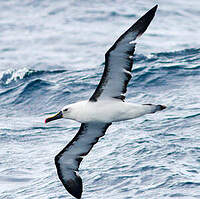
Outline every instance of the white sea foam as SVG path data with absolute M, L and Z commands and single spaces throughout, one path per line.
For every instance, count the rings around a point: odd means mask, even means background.
M 8 84 L 12 82 L 12 81 L 16 81 L 24 78 L 25 76 L 26 75 L 31 73 L 35 71 L 33 70 L 31 70 L 25 67 L 24 68 L 18 69 L 19 70 L 15 69 L 13 70 L 9 69 L 5 71 L 0 72 L 0 81 L 4 83 L 2 84 Z

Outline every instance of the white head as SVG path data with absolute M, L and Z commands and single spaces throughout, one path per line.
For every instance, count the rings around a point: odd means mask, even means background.
M 84 121 L 83 120 L 84 117 L 85 119 L 85 111 L 84 113 L 85 108 L 84 108 L 88 103 L 88 101 L 82 101 L 80 102 L 74 103 L 66 106 L 62 108 L 62 110 L 56 114 L 51 117 L 47 118 L 45 121 L 45 123 L 47 123 L 54 120 L 62 118 L 70 119 L 80 122 Z

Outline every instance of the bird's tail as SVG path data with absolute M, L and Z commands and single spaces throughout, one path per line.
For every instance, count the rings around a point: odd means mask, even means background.
M 159 111 L 163 110 L 167 108 L 165 105 L 155 105 L 156 110 L 155 109 L 155 113 L 157 111 Z
M 151 112 L 149 113 L 155 113 L 155 112 L 163 110 L 167 108 L 165 105 L 161 105 L 147 104 L 143 104 L 151 107 Z

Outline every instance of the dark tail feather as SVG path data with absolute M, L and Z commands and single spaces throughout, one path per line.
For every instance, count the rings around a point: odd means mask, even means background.
M 155 113 L 155 112 L 163 110 L 167 108 L 165 105 L 161 105 L 147 104 L 142 104 L 145 105 L 152 107 L 151 113 Z
M 156 111 L 160 111 L 167 108 L 165 105 L 156 105 Z

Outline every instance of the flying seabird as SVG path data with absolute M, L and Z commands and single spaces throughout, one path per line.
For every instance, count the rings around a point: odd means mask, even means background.
M 127 85 L 132 76 L 133 55 L 135 50 L 136 43 L 134 42 L 147 28 L 154 17 L 157 8 L 157 4 L 143 16 L 123 34 L 117 40 L 111 48 L 105 53 L 105 68 L 101 80 L 91 98 L 87 101 L 83 101 L 68 105 L 55 115 L 46 119 L 45 123 L 61 118 L 65 118 L 74 120 L 80 122 L 81 124 L 79 131 L 75 136 L 60 153 L 57 154 L 55 158 L 55 162 L 59 178 L 68 192 L 77 199 L 81 198 L 83 188 L 82 184 L 82 180 L 78 173 L 79 166 L 84 156 L 88 154 L 92 148 L 105 133 L 109 126 L 114 122 L 132 119 L 143 115 L 157 112 L 167 108 L 163 105 L 145 104 L 134 104 L 125 102 L 125 94 L 127 90 Z

